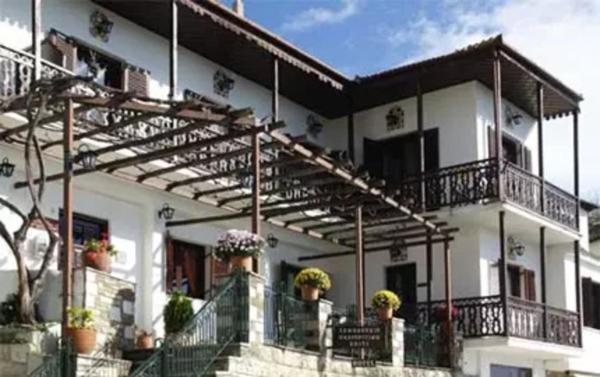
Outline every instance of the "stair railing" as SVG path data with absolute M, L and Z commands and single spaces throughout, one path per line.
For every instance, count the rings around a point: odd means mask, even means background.
M 75 354 L 69 339 L 68 338 L 59 342 L 56 352 L 44 360 L 41 365 L 28 374 L 28 377 L 70 377 L 74 375 L 74 364 Z
M 133 372 L 132 377 L 188 377 L 204 375 L 217 358 L 222 354 L 227 346 L 239 339 L 245 325 L 242 314 L 247 300 L 241 300 L 243 289 L 247 283 L 246 274 L 239 272 L 221 287 L 210 301 L 206 302 L 203 306 L 185 326 L 181 331 L 166 338 L 160 347 L 143 363 Z

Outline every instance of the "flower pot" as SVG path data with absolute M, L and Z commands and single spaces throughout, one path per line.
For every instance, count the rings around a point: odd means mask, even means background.
M 306 301 L 317 301 L 319 298 L 319 289 L 316 287 L 308 285 L 305 285 L 301 286 L 301 295 L 303 300 Z
M 153 340 L 151 335 L 139 335 L 136 340 L 136 344 L 137 348 L 142 349 L 152 349 L 154 345 Z
M 107 252 L 101 251 L 100 252 L 86 251 L 84 254 L 85 265 L 104 272 L 108 272 L 110 268 L 111 261 L 110 256 Z
M 392 319 L 393 315 L 393 308 L 389 307 L 381 307 L 377 309 L 379 319 L 383 321 L 387 321 Z
M 92 353 L 96 345 L 96 330 L 88 328 L 67 328 L 67 336 L 72 338 L 74 350 L 78 353 L 84 354 L 88 354 Z
M 252 257 L 246 256 L 234 256 L 231 258 L 231 262 L 232 270 L 238 269 L 242 269 L 247 271 L 250 272 L 252 271 L 253 263 Z

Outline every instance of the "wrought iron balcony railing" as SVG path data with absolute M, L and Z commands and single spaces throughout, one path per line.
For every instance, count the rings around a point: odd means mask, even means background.
M 28 92 L 34 79 L 34 56 L 28 52 L 16 50 L 0 44 L 0 98 L 9 98 L 23 95 Z M 41 73 L 41 78 L 52 78 L 68 76 L 72 76 L 73 73 L 48 61 L 42 60 Z
M 499 167 L 496 159 L 486 159 L 439 169 L 435 171 L 426 173 L 421 177 L 407 179 L 394 188 L 398 199 L 415 210 L 423 208 L 427 210 L 434 210 L 446 207 L 453 207 L 481 203 L 498 199 L 502 190 L 505 199 L 526 209 L 537 213 L 560 224 L 576 230 L 577 226 L 576 215 L 577 211 L 577 200 L 574 196 L 550 183 L 509 162 L 503 162 Z M 422 204 L 421 197 L 421 185 L 424 186 L 425 197 Z
M 504 328 L 505 319 L 501 295 L 480 297 L 460 298 L 452 300 L 456 313 L 454 323 L 455 331 L 462 333 L 464 338 L 475 338 L 489 336 L 510 336 L 576 347 L 581 347 L 579 335 L 579 317 L 577 313 L 526 300 L 510 297 L 507 303 L 507 329 Z M 436 323 L 437 316 L 445 307 L 445 301 L 434 301 L 429 305 L 425 303 L 419 303 L 416 316 L 419 323 Z

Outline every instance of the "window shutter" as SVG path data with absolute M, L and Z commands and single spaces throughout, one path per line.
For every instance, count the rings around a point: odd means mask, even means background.
M 584 326 L 593 326 L 594 320 L 593 284 L 591 278 L 582 278 L 582 290 L 583 312 L 583 318 Z
M 130 92 L 134 92 L 136 95 L 144 97 L 148 95 L 148 87 L 149 75 L 145 72 L 131 67 L 127 67 L 124 72 L 126 85 L 125 90 Z
M 488 156 L 489 158 L 493 158 L 497 156 L 496 146 L 495 139 L 495 131 L 490 125 L 488 128 Z
M 368 171 L 370 175 L 378 178 L 382 178 L 383 172 L 383 156 L 382 145 L 376 141 L 366 138 L 365 138 L 363 142 L 363 159 L 364 165 Z
M 525 299 L 531 301 L 536 301 L 535 275 L 534 271 L 530 270 L 525 270 L 524 273 Z
M 166 291 L 171 293 L 174 279 L 175 279 L 174 262 L 174 247 L 172 238 L 169 236 L 167 236 L 166 241 L 166 259 L 167 263 L 166 274 Z
M 597 329 L 600 329 L 600 283 L 591 283 L 592 289 L 591 314 L 592 322 L 591 326 Z
M 64 62 L 63 67 L 69 70 L 73 71 L 77 64 L 77 50 L 75 46 L 56 34 L 51 34 L 48 39 L 50 44 L 63 54 L 64 58 Z
M 432 129 L 425 132 L 425 171 L 430 172 L 435 171 L 439 169 L 439 134 L 438 129 Z
M 530 172 L 532 171 L 532 154 L 530 149 L 524 146 L 523 147 L 523 152 L 522 150 L 523 155 L 522 159 L 523 161 L 523 165 L 522 167 L 526 170 Z

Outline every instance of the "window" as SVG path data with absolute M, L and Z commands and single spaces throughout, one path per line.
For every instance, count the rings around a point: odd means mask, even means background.
M 204 298 L 205 290 L 206 266 L 205 260 L 206 252 L 205 247 L 176 240 L 167 239 L 167 291 L 170 292 L 176 289 L 183 291 L 188 297 L 202 299 Z
M 590 278 L 582 278 L 582 288 L 583 314 L 584 326 L 600 329 L 600 283 L 594 281 Z
M 525 146 L 517 139 L 507 134 L 503 134 L 502 139 L 503 159 L 512 163 L 528 171 L 532 172 L 532 154 L 530 149 Z M 495 130 L 489 126 L 488 131 L 488 141 L 489 157 L 491 158 L 496 156 Z
M 102 239 L 103 235 L 108 235 L 109 232 L 108 221 L 81 214 L 75 213 L 73 215 L 73 241 L 76 246 L 83 246 L 86 241 L 90 239 Z M 59 230 L 61 235 L 63 231 L 64 221 L 64 215 L 63 210 L 60 210 L 59 219 Z
M 364 164 L 371 175 L 380 178 L 385 178 L 387 183 L 398 184 L 407 178 L 417 176 L 420 172 L 420 153 L 418 133 L 415 132 L 389 139 L 375 141 L 365 138 L 363 143 L 364 157 Z M 439 138 L 437 129 L 425 130 L 425 171 L 436 171 L 439 167 Z
M 508 275 L 507 279 L 508 283 L 508 294 L 513 297 L 521 298 L 530 301 L 536 301 L 535 272 L 516 265 L 507 265 L 507 271 Z

